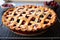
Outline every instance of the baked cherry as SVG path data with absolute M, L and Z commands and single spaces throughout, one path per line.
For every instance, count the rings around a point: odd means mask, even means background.
M 33 23 L 28 23 L 28 25 L 31 25 Z
M 8 17 L 5 18 L 8 19 Z
M 16 14 L 18 13 L 14 13 L 14 16 L 18 15 Z
M 44 21 L 44 24 L 46 24 L 50 21 Z
M 25 17 L 27 18 L 30 17 L 26 15 Z
M 33 17 L 32 16 L 31 21 L 35 21 L 35 18 Z
M 37 6 L 33 7 L 36 8 L 37 8 Z
M 51 15 L 52 16 L 50 13 L 47 18 L 47 19 L 51 19 Z
M 39 19 L 38 19 L 37 23 L 38 21 L 38 23 L 42 21 Z
M 12 17 L 10 21 L 14 21 L 14 17 L 13 19 Z
M 21 24 L 22 25 L 26 24 L 25 23 L 24 19 Z
M 34 13 L 35 10 L 32 10 L 28 13 L 30 14 Z
M 15 26 L 16 26 L 16 24 L 12 25 Z
M 20 19 L 17 19 L 17 23 L 19 23 Z

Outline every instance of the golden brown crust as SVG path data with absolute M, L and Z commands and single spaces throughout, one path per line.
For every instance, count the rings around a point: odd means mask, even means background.
M 8 21 L 4 18 L 8 15 L 6 14 L 10 14 L 14 9 L 15 8 L 10 8 L 3 14 L 2 19 L 3 24 L 5 24 L 7 26 L 5 22 Z
M 38 6 L 30 5 L 26 5 L 24 6 L 20 6 L 15 8 L 11 8 L 11 10 L 9 9 L 4 13 L 2 17 L 2 21 L 4 25 L 8 26 L 8 28 L 12 29 L 10 30 L 15 30 L 16 32 L 19 31 L 25 32 L 25 31 L 29 32 L 34 31 L 32 32 L 39 30 L 43 30 L 50 27 L 53 23 L 54 25 L 55 20 L 56 22 L 56 17 L 57 17 L 55 12 L 51 9 L 46 7 Z

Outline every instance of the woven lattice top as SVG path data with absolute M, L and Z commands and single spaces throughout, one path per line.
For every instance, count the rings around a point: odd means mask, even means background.
M 55 12 L 52 10 L 46 7 L 36 6 L 30 5 L 26 5 L 24 6 L 20 6 L 15 8 L 11 8 L 6 11 L 2 17 L 2 20 L 4 24 L 10 28 L 10 29 L 15 30 L 28 31 L 34 31 L 40 29 L 44 29 L 50 26 L 52 25 L 50 24 L 53 24 L 55 22 L 56 16 Z

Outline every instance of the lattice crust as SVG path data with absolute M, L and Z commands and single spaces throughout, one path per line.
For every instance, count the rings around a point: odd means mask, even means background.
M 46 7 L 36 6 L 30 5 L 26 5 L 24 6 L 20 6 L 15 8 L 11 8 L 6 11 L 2 17 L 2 19 L 3 23 L 11 29 L 14 30 L 27 31 L 35 31 L 39 29 L 45 29 L 50 26 L 52 25 L 50 24 L 53 24 L 55 22 L 56 16 L 55 12 L 52 10 Z

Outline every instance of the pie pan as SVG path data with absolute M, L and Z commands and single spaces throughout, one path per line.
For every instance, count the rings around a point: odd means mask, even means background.
M 47 31 L 45 30 L 43 30 L 39 31 L 41 30 L 34 32 L 28 32 L 24 31 L 26 32 L 22 32 L 14 30 L 13 31 L 14 33 L 22 35 L 31 36 L 44 33 L 45 32 Z M 52 23 L 51 25 L 53 25 Z M 55 18 L 55 20 L 56 20 L 56 19 Z

